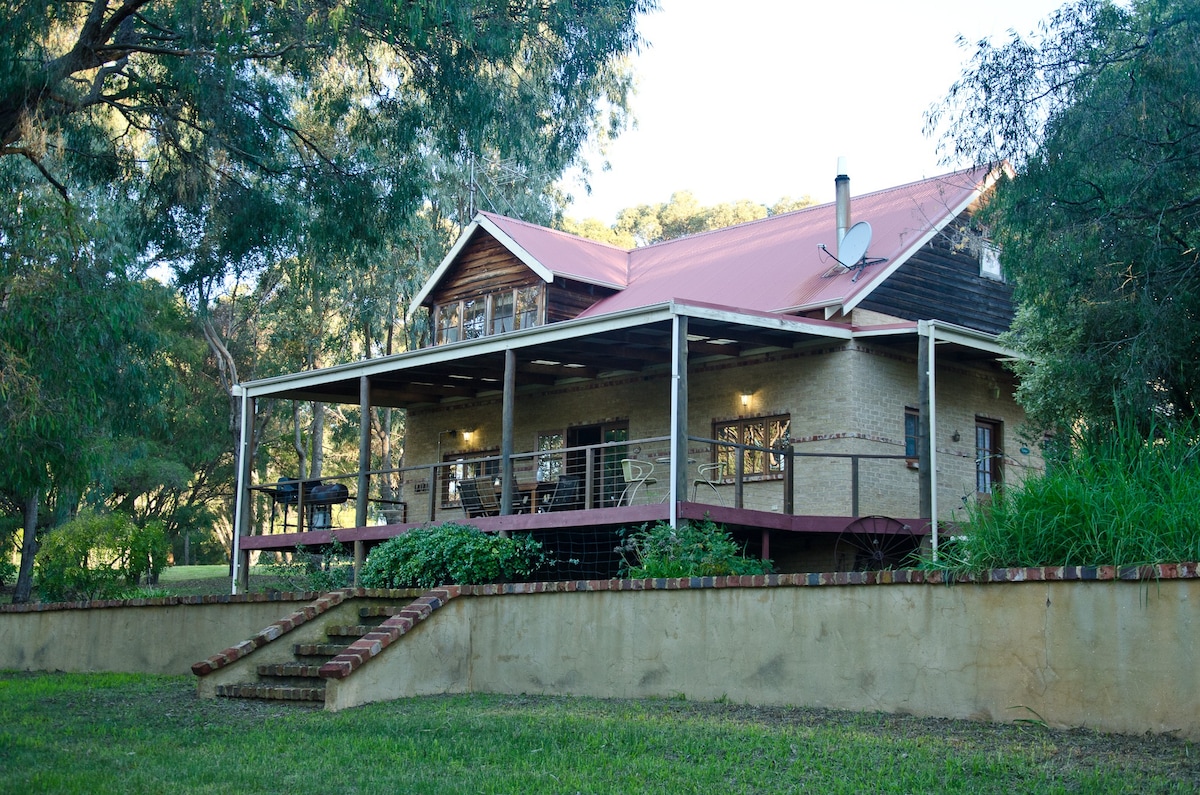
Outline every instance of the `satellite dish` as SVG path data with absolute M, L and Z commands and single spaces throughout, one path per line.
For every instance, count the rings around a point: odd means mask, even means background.
M 854 224 L 846 233 L 839 245 L 837 259 L 842 265 L 848 268 L 853 268 L 863 260 L 871 241 L 872 231 L 870 224 L 864 221 Z

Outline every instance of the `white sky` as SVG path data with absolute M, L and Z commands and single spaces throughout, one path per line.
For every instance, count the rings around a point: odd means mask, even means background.
M 1010 29 L 1026 35 L 1061 4 L 1062 0 L 817 0 L 660 0 L 660 9 L 643 18 L 640 27 L 649 44 L 634 61 L 639 87 L 632 106 L 638 123 L 609 147 L 610 171 L 600 172 L 601 157 L 593 157 L 592 194 L 588 197 L 578 182 L 565 185 L 575 199 L 567 214 L 578 219 L 594 217 L 610 225 L 622 208 L 668 201 L 673 191 L 691 190 L 704 205 L 746 199 L 769 205 L 784 196 L 810 195 L 819 202 L 832 201 L 837 158 L 845 155 L 853 193 L 859 194 L 936 175 L 952 169 L 938 164 L 935 142 L 922 134 L 924 111 L 943 98 L 971 52 L 955 45 L 959 33 L 972 43 L 984 37 L 1005 40 Z

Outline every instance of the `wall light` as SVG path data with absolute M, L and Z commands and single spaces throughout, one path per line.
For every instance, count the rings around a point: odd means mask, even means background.
M 960 432 L 956 429 L 951 436 L 951 440 L 954 442 L 958 442 L 961 440 L 961 436 Z
M 747 392 L 741 394 L 740 397 L 741 405 L 743 409 L 747 409 L 751 406 L 752 394 Z
M 474 431 L 463 431 L 463 440 L 465 444 L 470 444 L 474 436 Z

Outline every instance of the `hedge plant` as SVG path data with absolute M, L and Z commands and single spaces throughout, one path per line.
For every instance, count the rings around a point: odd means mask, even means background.
M 360 578 L 362 586 L 372 588 L 429 588 L 449 584 L 482 584 L 524 580 L 544 566 L 553 565 L 554 561 L 538 541 L 527 535 L 507 537 L 486 533 L 473 526 L 450 522 L 441 525 L 414 529 L 374 547 L 364 563 Z
M 623 533 L 625 541 L 617 550 L 622 556 L 621 576 L 634 579 L 766 574 L 772 571 L 771 561 L 748 556 L 724 527 L 715 523 L 706 516 L 705 520 L 685 522 L 673 529 L 667 521 L 644 526 L 630 533 Z
M 40 598 L 44 601 L 64 601 L 126 598 L 136 593 L 142 575 L 156 576 L 166 564 L 170 546 L 161 523 L 151 522 L 141 527 L 124 514 L 85 512 L 46 533 L 41 541 L 35 563 L 36 580 Z

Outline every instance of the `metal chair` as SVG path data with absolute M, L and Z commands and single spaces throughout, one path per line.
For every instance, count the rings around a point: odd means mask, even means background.
M 563 476 L 559 478 L 549 501 L 542 511 L 550 511 L 575 510 L 582 507 L 581 492 L 583 483 L 581 478 L 574 476 Z
M 711 462 L 713 463 L 700 464 L 697 468 L 698 477 L 693 480 L 693 502 L 697 501 L 699 485 L 706 485 L 712 489 L 721 505 L 724 505 L 723 498 L 717 484 L 724 479 L 724 462 Z
M 458 492 L 461 504 L 465 513 L 468 518 L 496 515 L 499 507 L 490 512 L 484 501 L 484 493 L 491 492 L 491 502 L 495 504 L 495 491 L 488 478 L 482 479 L 488 481 L 485 489 L 481 493 L 479 478 L 472 479 L 465 479 L 458 482 Z
M 650 477 L 654 469 L 654 463 L 633 459 L 624 459 L 620 462 L 625 485 L 616 504 L 620 505 L 631 505 L 638 489 L 644 486 L 657 483 L 656 479 Z

